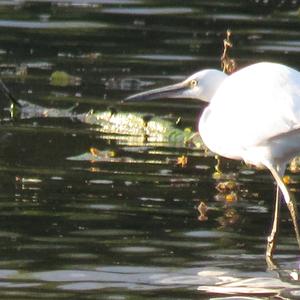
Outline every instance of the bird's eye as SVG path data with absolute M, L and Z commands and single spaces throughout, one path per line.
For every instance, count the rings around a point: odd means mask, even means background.
M 197 81 L 194 79 L 190 81 L 190 87 L 193 88 L 197 86 Z

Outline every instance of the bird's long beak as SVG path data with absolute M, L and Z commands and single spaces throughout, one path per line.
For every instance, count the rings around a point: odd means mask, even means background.
M 163 87 L 147 91 L 132 95 L 126 98 L 125 101 L 138 101 L 142 100 L 144 101 L 162 98 L 178 98 L 183 97 L 184 99 L 184 94 L 187 89 L 188 91 L 188 86 L 186 82 L 184 81 L 176 84 Z

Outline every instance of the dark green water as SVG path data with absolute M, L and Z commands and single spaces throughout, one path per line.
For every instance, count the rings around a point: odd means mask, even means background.
M 83 121 L 81 116 L 91 110 L 102 111 L 112 107 L 119 113 L 138 112 L 175 120 L 181 116 L 180 130 L 188 127 L 195 131 L 203 105 L 194 101 L 160 101 L 145 103 L 120 103 L 126 96 L 142 90 L 175 82 L 203 68 L 219 68 L 224 34 L 227 28 L 232 29 L 234 46 L 231 54 L 240 66 L 263 60 L 281 62 L 300 69 L 300 12 L 291 0 L 280 6 L 264 1 L 199 1 L 111 0 L 75 1 L 0 1 L 0 75 L 16 98 L 29 102 L 21 117 L 11 122 L 7 109 L 10 103 L 1 95 L 0 161 L 0 299 L 223 299 L 234 296 L 238 299 L 268 299 L 279 294 L 292 299 L 299 299 L 299 252 L 287 212 L 283 211 L 279 244 L 276 253 L 277 271 L 268 271 L 264 256 L 267 236 L 272 219 L 274 188 L 273 180 L 267 171 L 251 169 L 239 162 L 221 160 L 222 177 L 215 176 L 215 157 L 198 148 L 173 141 L 144 139 L 146 137 L 103 132 L 103 128 Z M 218 184 L 230 180 L 239 185 L 230 197 L 217 189 Z M 63 71 L 73 76 L 58 84 L 49 79 L 54 71 Z M 298 172 L 291 174 L 292 182 L 290 186 L 296 197 L 300 198 Z M 199 221 L 198 206 L 202 201 L 208 206 L 207 221 Z M 188 156 L 188 163 L 184 168 L 176 164 L 177 157 Z M 40 112 L 33 104 L 45 107 Z

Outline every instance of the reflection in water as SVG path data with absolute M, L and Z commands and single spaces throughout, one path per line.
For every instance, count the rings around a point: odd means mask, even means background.
M 204 202 L 200 202 L 199 206 L 198 207 L 199 214 L 200 214 L 198 218 L 199 221 L 206 221 L 208 220 L 207 213 L 208 208 L 206 204 Z
M 280 293 L 287 294 L 292 294 L 297 295 L 299 292 L 292 283 L 284 282 L 277 278 L 267 277 L 263 277 L 262 274 L 256 274 L 251 278 L 246 276 L 242 274 L 236 274 L 233 277 L 231 271 L 222 270 L 205 270 L 198 273 L 199 277 L 205 277 L 205 279 L 209 284 L 198 287 L 198 290 L 205 291 L 209 293 L 213 293 L 229 295 L 233 295 L 237 294 L 241 295 L 272 296 L 276 295 Z M 292 278 L 290 278 L 289 282 L 292 282 Z M 241 276 L 239 279 L 239 275 Z

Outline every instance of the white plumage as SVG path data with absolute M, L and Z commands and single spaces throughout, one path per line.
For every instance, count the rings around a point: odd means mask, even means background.
M 199 122 L 199 131 L 205 144 L 214 152 L 226 157 L 236 159 L 242 159 L 249 163 L 256 165 L 265 165 L 265 161 L 273 160 L 275 164 L 284 164 L 300 152 L 300 73 L 284 65 L 272 63 L 258 63 L 240 70 L 224 79 L 222 83 L 217 87 L 208 107 L 204 111 Z

